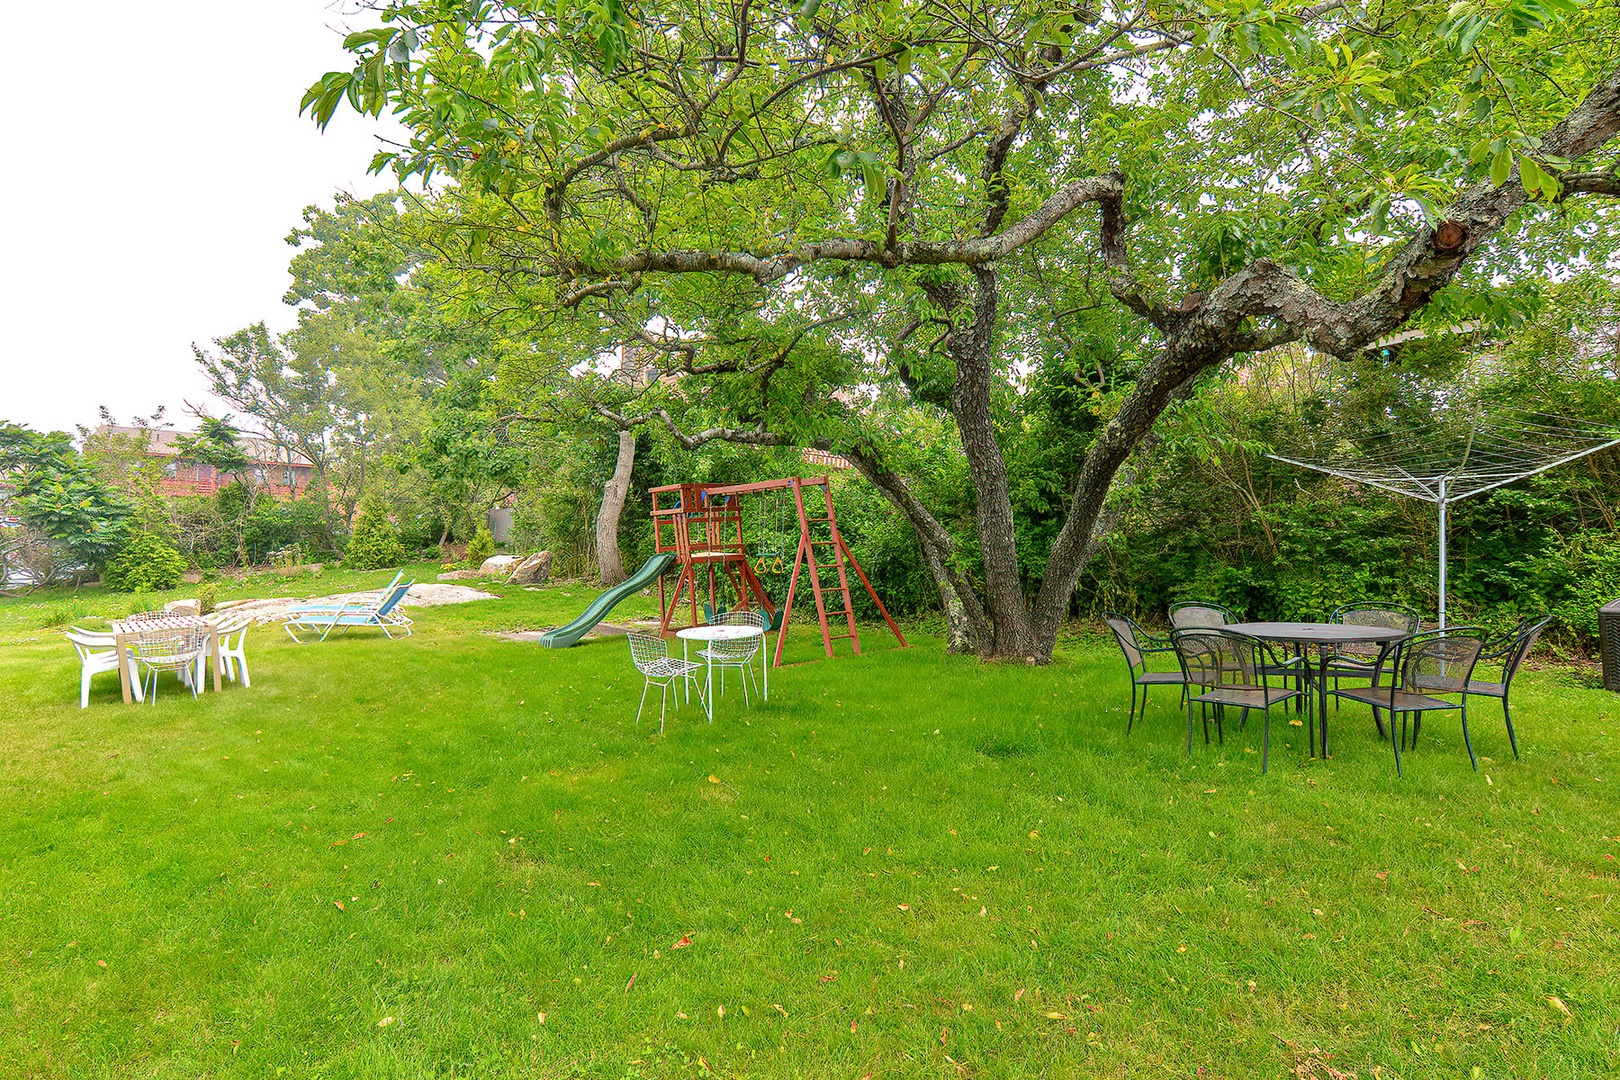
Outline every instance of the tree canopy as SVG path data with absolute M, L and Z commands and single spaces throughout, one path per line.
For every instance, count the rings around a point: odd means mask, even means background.
M 537 383 L 579 364 L 533 344 L 557 332 L 591 352 L 630 345 L 667 379 L 571 382 L 590 410 L 622 427 L 654 422 L 687 447 L 713 440 L 827 446 L 847 455 L 913 524 L 962 646 L 986 655 L 1044 658 L 1112 512 L 1108 493 L 1135 471 L 1162 411 L 1227 362 L 1294 343 L 1347 360 L 1409 320 L 1509 327 L 1534 305 L 1548 267 L 1602 266 L 1614 258 L 1615 134 L 1620 128 L 1620 17 L 1612 5 L 1549 0 L 1496 3 L 1145 3 L 1116 8 L 906 0 L 871 5 L 811 0 L 795 7 L 607 0 L 386 0 L 370 5 L 377 24 L 347 37 L 355 66 L 320 78 L 303 104 L 323 126 L 342 104 L 403 119 L 409 141 L 379 154 L 373 168 L 453 184 L 425 202 L 420 246 L 453 272 L 465 315 L 520 343 L 502 369 Z M 916 431 L 943 423 L 965 462 L 978 550 L 975 574 L 940 517 L 955 511 L 907 480 Z M 1034 483 L 1057 509 L 1050 527 L 1032 530 L 1013 513 L 1015 487 Z

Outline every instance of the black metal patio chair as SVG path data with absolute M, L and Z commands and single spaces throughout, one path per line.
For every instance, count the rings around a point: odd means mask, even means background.
M 1229 609 L 1213 602 L 1203 601 L 1180 601 L 1170 605 L 1168 612 L 1173 628 L 1178 629 L 1209 628 L 1220 627 L 1239 621 L 1234 613 Z
M 1406 717 L 1416 715 L 1412 731 L 1412 748 L 1424 712 L 1460 710 L 1463 737 L 1473 767 L 1477 772 L 1477 759 L 1473 751 L 1467 723 L 1467 692 L 1472 673 L 1486 642 L 1482 630 L 1474 627 L 1458 627 L 1415 634 L 1386 643 L 1373 672 L 1370 686 L 1333 689 L 1333 695 L 1362 703 L 1392 714 L 1388 737 L 1394 751 L 1398 777 L 1402 772 L 1400 750 L 1407 737 Z M 1437 695 L 1461 695 L 1460 704 Z M 1399 736 L 1395 730 L 1395 716 L 1401 719 Z
M 1416 610 L 1406 605 L 1380 600 L 1365 599 L 1336 607 L 1329 617 L 1330 622 L 1343 625 L 1381 627 L 1398 630 L 1406 636 L 1421 631 L 1421 616 Z M 1353 643 L 1334 648 L 1322 677 L 1332 680 L 1333 689 L 1338 689 L 1340 679 L 1346 678 L 1371 679 L 1382 651 L 1380 643 Z M 1379 710 L 1374 709 L 1374 720 L 1381 736 L 1385 733 Z
M 1149 686 L 1158 685 L 1173 685 L 1181 688 L 1181 696 L 1185 697 L 1186 689 L 1184 672 L 1179 667 L 1173 671 L 1154 671 L 1148 669 L 1147 657 L 1156 654 L 1175 654 L 1175 648 L 1168 638 L 1150 634 L 1129 617 L 1118 613 L 1110 612 L 1103 616 L 1127 661 L 1131 684 L 1132 697 L 1127 726 L 1127 735 L 1131 731 L 1137 711 L 1138 686 L 1141 688 L 1141 710 L 1145 714 Z
M 1499 698 L 1502 703 L 1505 724 L 1515 758 L 1519 756 L 1509 703 L 1509 694 L 1514 677 L 1521 663 L 1533 648 L 1539 636 L 1552 620 L 1550 615 L 1537 620 L 1525 620 L 1511 631 L 1487 642 L 1479 658 L 1480 664 L 1501 662 L 1499 681 L 1493 682 L 1470 679 L 1465 694 Z
M 1296 698 L 1301 692 L 1297 686 L 1270 686 L 1268 672 L 1285 672 L 1284 678 L 1293 679 L 1288 664 L 1281 663 L 1265 641 L 1212 626 L 1173 630 L 1171 637 L 1185 676 L 1188 699 L 1188 728 L 1187 751 L 1191 755 L 1194 732 L 1193 704 L 1214 707 L 1217 738 L 1224 744 L 1224 711 L 1228 706 L 1240 708 L 1239 727 L 1244 726 L 1251 709 L 1263 712 L 1262 773 L 1268 769 L 1269 753 L 1270 706 Z M 1203 727 L 1206 744 L 1209 740 L 1207 710 Z

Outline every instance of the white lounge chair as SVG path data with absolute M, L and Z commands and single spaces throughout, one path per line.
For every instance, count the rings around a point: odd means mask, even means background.
M 92 675 L 119 670 L 114 634 L 89 631 L 74 626 L 65 635 L 72 644 L 81 661 L 81 675 L 80 686 L 81 708 L 87 708 Z M 143 701 L 142 690 L 138 679 L 132 679 L 135 701 Z
M 355 627 L 373 627 L 381 629 L 391 640 L 394 636 L 393 629 L 403 630 L 402 637 L 411 635 L 412 620 L 397 609 L 415 581 L 400 582 L 397 576 L 395 582 L 375 600 L 351 602 L 339 605 L 304 605 L 288 610 L 283 627 L 294 641 L 302 644 L 307 642 L 298 636 L 298 631 L 320 635 L 314 640 L 323 641 L 335 630 L 344 633 Z

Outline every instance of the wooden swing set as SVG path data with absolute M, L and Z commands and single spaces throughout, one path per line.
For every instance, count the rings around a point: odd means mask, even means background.
M 674 553 L 680 568 L 672 594 L 667 594 L 664 579 L 660 578 L 661 633 L 668 634 L 684 599 L 690 604 L 691 626 L 699 625 L 699 590 L 706 578 L 709 610 L 729 588 L 741 609 L 758 605 L 779 627 L 772 666 L 781 667 L 783 647 L 802 572 L 807 570 L 827 658 L 834 656 L 833 641 L 847 638 L 855 655 L 861 648 L 850 591 L 849 570 L 853 570 L 902 647 L 908 645 L 838 530 L 829 477 L 821 476 L 729 485 L 677 484 L 651 488 L 655 551 Z M 792 490 L 800 537 L 778 625 L 776 608 L 750 559 L 744 533 L 744 496 L 769 497 L 769 493 Z M 834 634 L 831 621 L 841 618 L 847 631 Z M 836 579 L 822 580 L 826 571 L 836 571 Z

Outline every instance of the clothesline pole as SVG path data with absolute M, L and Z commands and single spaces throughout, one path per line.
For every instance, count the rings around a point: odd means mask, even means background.
M 1441 478 L 1439 485 L 1438 514 L 1438 604 L 1439 626 L 1443 630 L 1447 627 L 1446 605 L 1447 583 L 1447 541 L 1448 519 L 1447 484 L 1446 478 Z

